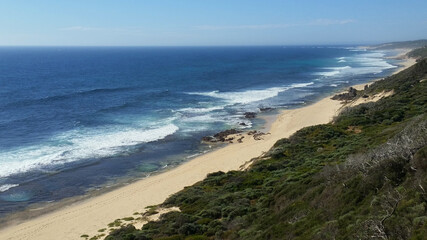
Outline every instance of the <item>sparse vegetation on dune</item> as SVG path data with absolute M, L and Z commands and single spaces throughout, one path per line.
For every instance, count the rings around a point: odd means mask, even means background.
M 425 45 L 426 46 L 419 48 L 415 49 L 411 51 L 406 55 L 409 57 L 419 59 L 427 58 L 427 41 Z
M 427 60 L 423 59 L 412 67 L 398 74 L 377 82 L 356 95 L 367 95 L 393 90 L 394 94 L 381 100 L 346 109 L 329 124 L 314 126 L 302 129 L 289 138 L 278 141 L 262 159 L 257 159 L 250 168 L 244 171 L 217 172 L 209 174 L 206 179 L 173 195 L 163 203 L 162 207 L 179 207 L 181 211 L 173 211 L 162 215 L 158 221 L 149 222 L 140 229 L 127 225 L 113 231 L 106 240 L 130 239 L 425 239 L 427 232 L 427 83 Z
M 427 44 L 427 39 L 419 39 L 421 40 L 407 41 L 395 42 L 385 43 L 377 45 L 371 46 L 375 49 L 384 50 L 397 49 L 401 48 L 400 49 L 406 48 L 407 49 L 414 49 L 426 46 Z

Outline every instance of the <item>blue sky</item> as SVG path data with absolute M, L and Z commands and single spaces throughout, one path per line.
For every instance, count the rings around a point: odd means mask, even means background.
M 247 0 L 115 0 L 39 0 L 35 1 L 13 0 L 3 0 L 0 5 L 0 45 L 27 45 L 120 46 L 187 46 L 210 45 L 295 45 L 318 44 L 362 44 L 427 38 L 427 0 L 372 0 L 368 1 L 364 0 Z

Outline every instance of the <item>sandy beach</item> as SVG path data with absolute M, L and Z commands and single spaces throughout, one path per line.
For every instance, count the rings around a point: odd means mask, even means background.
M 58 239 L 81 239 L 81 235 L 86 234 L 92 236 L 99 234 L 98 230 L 106 227 L 108 223 L 112 222 L 116 219 L 132 216 L 133 212 L 142 212 L 145 207 L 162 203 L 170 195 L 205 178 L 208 173 L 219 171 L 239 170 L 247 166 L 251 159 L 258 157 L 269 150 L 278 139 L 288 137 L 300 129 L 308 126 L 327 123 L 337 114 L 344 105 L 339 101 L 331 100 L 329 96 L 313 104 L 301 108 L 281 111 L 268 130 L 268 134 L 260 136 L 260 140 L 255 140 L 252 135 L 242 134 L 244 137 L 242 143 L 235 142 L 219 149 L 197 157 L 173 169 L 135 182 L 103 194 L 80 201 L 43 215 L 21 222 L 17 222 L 4 228 L 0 229 L 0 239 L 31 239 L 35 240 Z M 407 59 L 399 70 L 409 67 L 416 62 L 412 59 Z M 381 99 L 378 96 L 375 100 Z M 358 88 L 365 85 L 361 84 Z

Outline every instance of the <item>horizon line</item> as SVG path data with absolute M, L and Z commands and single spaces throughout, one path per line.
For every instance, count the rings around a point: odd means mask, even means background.
M 0 45 L 1 48 L 10 47 L 295 47 L 302 46 L 300 47 L 309 46 L 358 46 L 374 44 L 380 44 L 382 43 L 373 43 L 344 43 L 312 44 L 276 44 L 254 45 Z
M 293 47 L 302 46 L 300 47 L 307 46 L 368 46 L 382 44 L 402 42 L 415 41 L 420 41 L 427 40 L 426 38 L 419 38 L 421 39 L 401 40 L 375 41 L 371 41 L 363 43 L 318 43 L 286 44 L 250 44 L 244 45 L 246 44 L 214 45 L 192 45 L 188 44 L 184 45 L 89 45 L 91 44 L 85 45 L 0 45 L 1 48 L 10 47 Z

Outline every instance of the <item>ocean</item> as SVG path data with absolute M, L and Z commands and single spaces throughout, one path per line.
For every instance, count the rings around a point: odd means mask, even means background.
M 350 46 L 320 46 L 286 47 L 277 46 L 273 47 L 0 47 L 0 217 L 23 210 L 36 204 L 58 201 L 135 179 L 143 178 L 157 171 L 175 166 L 211 149 L 200 142 L 201 138 L 230 128 L 243 129 L 256 129 L 263 125 L 262 119 L 248 119 L 243 116 L 245 112 L 259 112 L 263 108 L 281 109 L 301 107 L 329 94 L 349 86 L 385 76 L 394 71 L 399 61 L 386 58 L 395 53 L 361 49 Z

